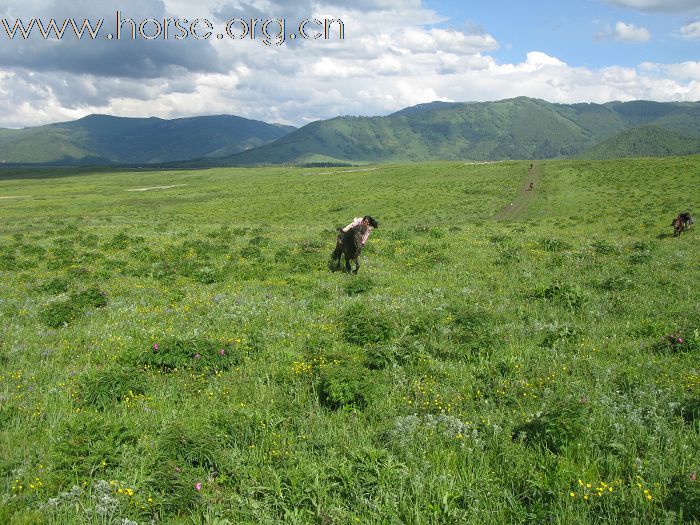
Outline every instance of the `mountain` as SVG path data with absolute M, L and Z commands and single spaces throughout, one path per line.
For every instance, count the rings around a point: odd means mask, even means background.
M 611 137 L 584 152 L 580 156 L 584 158 L 599 159 L 605 159 L 626 157 L 663 156 L 680 156 L 700 153 L 700 137 L 690 137 L 674 131 L 657 126 L 642 126 L 626 130 Z
M 98 164 L 102 165 L 163 163 L 198 158 L 225 157 L 269 143 L 295 129 L 289 126 L 276 125 L 229 115 L 205 116 L 167 120 L 156 118 L 128 118 L 103 115 L 91 115 L 78 120 L 18 130 L 0 129 L 0 162 L 11 163 L 68 164 Z
M 525 97 L 499 101 L 455 103 L 437 101 L 403 109 L 387 116 L 367 117 L 339 117 L 311 123 L 298 129 L 225 115 L 166 120 L 155 118 L 125 118 L 102 115 L 93 115 L 74 121 L 18 130 L 0 130 L 0 162 L 10 163 L 185 166 L 194 167 L 275 164 L 299 164 L 314 165 L 445 160 L 483 160 L 640 156 L 695 153 L 700 135 L 700 102 L 666 103 L 648 101 L 566 104 L 557 104 Z
M 662 103 L 645 101 L 571 104 L 556 104 L 524 97 L 493 102 L 448 103 L 436 102 L 410 107 L 384 117 L 339 117 L 309 124 L 286 135 L 267 145 L 225 158 L 201 160 L 193 165 L 244 165 L 325 162 L 387 162 L 441 160 L 466 160 L 537 159 L 575 156 L 626 130 L 650 125 L 677 133 L 691 139 L 700 137 L 700 103 Z

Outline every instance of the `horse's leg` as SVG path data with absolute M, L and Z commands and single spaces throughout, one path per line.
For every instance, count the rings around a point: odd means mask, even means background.
M 345 256 L 345 260 L 346 272 L 350 273 L 351 271 L 351 266 L 350 261 L 351 261 L 346 252 Z
M 336 270 L 339 270 L 341 262 L 342 252 L 339 245 L 338 245 L 334 251 L 332 255 L 332 258 L 335 262 L 337 259 Z
M 355 268 L 354 273 L 357 274 L 360 266 L 360 259 L 358 255 L 354 260 L 355 264 Z

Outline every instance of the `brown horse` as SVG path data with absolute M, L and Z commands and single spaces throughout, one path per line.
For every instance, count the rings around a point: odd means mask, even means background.
M 671 224 L 674 228 L 674 237 L 679 235 L 684 231 L 688 231 L 694 223 L 694 219 L 689 212 L 682 212 L 675 218 Z
M 685 225 L 683 220 L 680 215 L 675 218 L 671 224 L 673 226 L 674 230 L 673 236 L 676 237 L 681 235 L 685 228 Z
M 361 224 L 352 228 L 345 232 L 340 232 L 337 241 L 336 247 L 332 255 L 332 260 L 337 260 L 337 265 L 336 270 L 340 270 L 341 256 L 345 255 L 345 264 L 347 272 L 351 272 L 351 259 L 355 264 L 355 268 L 353 273 L 357 274 L 360 266 L 360 256 L 362 249 L 362 238 L 367 230 L 367 225 Z

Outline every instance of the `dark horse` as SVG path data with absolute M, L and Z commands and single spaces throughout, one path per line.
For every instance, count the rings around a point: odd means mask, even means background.
M 367 230 L 367 225 L 361 224 L 352 228 L 345 232 L 341 231 L 338 237 L 336 247 L 332 255 L 332 260 L 337 260 L 336 270 L 340 270 L 341 261 L 341 257 L 345 255 L 345 264 L 347 273 L 351 271 L 351 267 L 350 260 L 354 261 L 355 265 L 354 273 L 357 274 L 360 266 L 360 255 L 363 247 L 362 242 L 362 238 Z
M 679 215 L 672 221 L 671 225 L 673 226 L 674 230 L 673 236 L 675 237 L 680 236 L 684 228 L 683 222 Z
M 694 223 L 694 219 L 689 212 L 683 212 L 678 215 L 671 223 L 674 229 L 674 237 L 679 236 L 683 231 L 687 231 Z
M 361 224 L 352 228 L 345 232 L 341 231 L 331 257 L 334 261 L 337 260 L 338 264 L 335 269 L 340 271 L 340 262 L 343 255 L 345 255 L 345 271 L 351 272 L 350 261 L 355 261 L 355 274 L 360 268 L 360 254 L 362 251 L 362 237 L 367 230 L 367 226 Z

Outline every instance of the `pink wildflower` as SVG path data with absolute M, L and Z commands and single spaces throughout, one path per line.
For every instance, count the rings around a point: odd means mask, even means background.
M 697 478 L 697 474 L 694 472 L 695 473 L 691 474 L 690 479 L 692 481 L 696 481 Z
M 200 357 L 201 357 L 199 353 L 196 353 L 194 357 L 194 359 L 200 359 Z
M 202 487 L 202 483 L 201 482 L 197 482 L 195 485 L 195 489 L 198 491 L 201 491 Z
M 153 350 L 156 351 L 158 351 L 159 347 L 158 343 L 155 343 L 153 346 Z
M 226 355 L 225 354 L 225 350 L 222 348 L 221 350 L 220 348 L 219 354 L 222 356 Z

